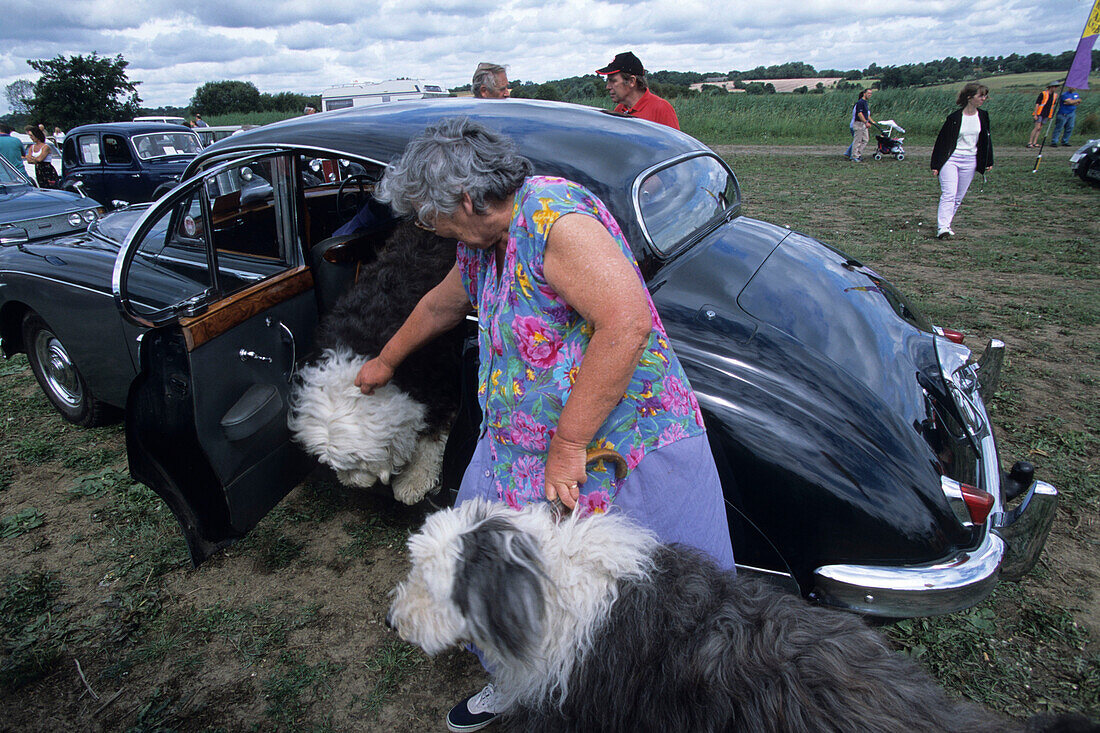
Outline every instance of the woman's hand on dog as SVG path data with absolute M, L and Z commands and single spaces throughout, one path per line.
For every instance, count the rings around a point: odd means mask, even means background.
M 560 499 L 563 505 L 571 512 L 575 507 L 580 495 L 579 486 L 586 481 L 586 445 L 562 438 L 559 434 L 555 434 L 550 440 L 545 469 L 545 494 L 548 501 L 552 502 L 556 499 Z
M 366 362 L 359 371 L 354 381 L 355 386 L 359 388 L 362 393 L 368 395 L 373 394 L 374 390 L 386 384 L 393 378 L 394 370 L 379 356 Z

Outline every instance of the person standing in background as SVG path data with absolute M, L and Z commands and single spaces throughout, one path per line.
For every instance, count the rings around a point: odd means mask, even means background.
M 944 239 L 953 238 L 952 221 L 976 172 L 983 174 L 993 167 L 993 154 L 988 113 L 980 109 L 988 98 L 989 92 L 988 87 L 972 81 L 964 86 L 957 97 L 958 110 L 948 115 L 936 139 L 930 165 L 933 175 L 938 177 L 941 190 L 937 214 L 938 238 Z
M 862 162 L 862 155 L 869 138 L 868 126 L 875 121 L 870 117 L 869 100 L 874 90 L 869 88 L 860 92 L 853 110 L 853 119 L 851 125 L 853 140 L 849 152 L 850 159 L 854 162 Z
M 477 67 L 472 79 L 471 90 L 475 98 L 490 99 L 500 99 L 509 98 L 511 91 L 507 78 L 506 67 L 488 62 L 480 62 Z
M 1033 115 L 1034 124 L 1026 148 L 1033 148 L 1039 147 L 1039 140 L 1043 126 L 1053 118 L 1057 100 L 1056 89 L 1060 86 L 1060 82 L 1052 82 L 1047 88 L 1038 95 Z
M 14 130 L 8 125 L 0 122 L 0 157 L 5 158 L 18 171 L 23 172 L 22 143 L 17 139 L 9 134 Z
M 26 132 L 32 138 L 33 142 L 23 160 L 34 164 L 37 183 L 42 188 L 58 188 L 58 173 L 51 163 L 52 151 L 46 141 L 46 137 L 40 125 L 39 127 L 27 127 Z
M 631 52 L 624 52 L 616 55 L 610 64 L 595 72 L 608 78 L 605 87 L 612 101 L 616 103 L 615 112 L 644 119 L 665 125 L 679 130 L 678 116 L 670 103 L 649 90 L 642 62 Z
M 1075 113 L 1081 98 L 1074 88 L 1066 88 L 1059 97 L 1059 106 L 1055 119 L 1050 142 L 1052 147 L 1067 146 L 1075 125 Z M 1061 138 L 1059 143 L 1060 134 Z

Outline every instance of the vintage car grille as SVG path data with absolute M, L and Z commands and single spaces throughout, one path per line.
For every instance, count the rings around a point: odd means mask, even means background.
M 12 226 L 25 228 L 30 240 L 82 231 L 87 228 L 88 222 L 82 221 L 76 226 L 69 223 L 70 211 L 65 213 L 17 222 L 13 222 Z

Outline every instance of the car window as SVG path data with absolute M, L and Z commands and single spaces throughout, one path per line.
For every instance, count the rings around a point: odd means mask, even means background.
M 707 154 L 684 159 L 643 175 L 635 187 L 635 202 L 641 216 L 643 227 L 659 253 L 669 253 L 690 237 L 740 203 L 738 185 L 732 173 L 717 159 Z
M 258 282 L 300 265 L 303 260 L 297 220 L 291 156 L 269 155 L 240 163 L 221 166 L 175 191 L 153 207 L 158 212 L 152 222 L 141 224 L 140 239 L 133 247 L 123 285 L 124 296 L 137 314 L 157 319 L 179 305 L 187 309 L 189 300 L 196 307 L 227 297 Z
M 228 168 L 204 180 L 210 231 L 209 240 L 213 248 L 217 264 L 217 287 L 221 295 L 227 295 L 296 265 L 300 259 L 294 212 L 290 159 L 286 156 L 271 156 Z
M 138 313 L 151 314 L 176 305 L 206 293 L 213 285 L 207 258 L 204 234 L 203 211 L 204 206 L 201 191 L 195 189 L 192 194 L 163 213 L 141 240 L 129 270 L 127 288 L 131 302 Z
M 161 157 L 181 155 L 194 155 L 200 151 L 201 145 L 196 134 L 189 132 L 160 132 L 135 135 L 131 139 L 140 159 L 146 160 Z
M 80 135 L 77 139 L 77 149 L 80 162 L 86 165 L 97 165 L 101 163 L 100 146 L 98 135 L 92 134 L 87 135 Z
M 130 164 L 133 160 L 127 144 L 126 139 L 120 136 L 111 134 L 104 134 L 102 142 L 102 149 L 104 162 L 108 164 Z
M 0 184 L 7 185 L 26 185 L 30 182 L 21 175 L 16 170 L 8 164 L 4 159 L 0 164 Z

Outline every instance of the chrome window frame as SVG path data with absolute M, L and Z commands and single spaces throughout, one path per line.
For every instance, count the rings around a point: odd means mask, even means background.
M 740 184 L 732 168 L 719 156 L 711 150 L 698 150 L 679 155 L 645 169 L 636 176 L 631 187 L 631 201 L 635 218 L 650 249 L 660 258 L 671 257 L 714 229 L 717 224 L 735 217 L 739 215 L 742 201 Z M 650 176 L 686 161 L 702 157 L 708 157 L 716 161 L 727 172 L 737 191 L 736 201 L 729 206 L 722 214 L 713 217 L 669 248 L 658 246 L 646 224 L 642 209 L 640 194 L 642 185 Z

